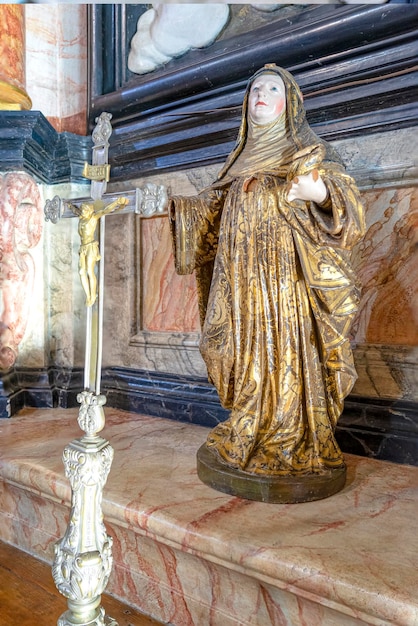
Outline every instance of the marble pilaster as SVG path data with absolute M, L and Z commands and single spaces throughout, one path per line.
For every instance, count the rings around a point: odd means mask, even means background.
M 7 370 L 15 364 L 21 343 L 24 337 L 27 347 L 31 345 L 32 349 L 28 354 L 28 362 L 36 358 L 36 354 L 43 350 L 44 338 L 44 319 L 42 270 L 43 266 L 41 241 L 43 229 L 43 208 L 41 196 L 38 186 L 32 177 L 22 172 L 6 173 L 0 176 L 0 257 L 1 261 L 0 284 L 1 291 L 0 310 L 0 369 Z
M 30 78 L 30 93 L 34 109 L 41 111 L 58 132 L 66 131 L 79 134 L 86 134 L 87 124 L 87 4 L 48 4 L 25 4 L 26 26 L 26 72 Z

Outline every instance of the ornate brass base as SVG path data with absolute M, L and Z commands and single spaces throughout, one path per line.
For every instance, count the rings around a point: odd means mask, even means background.
M 106 615 L 103 607 L 96 607 L 97 610 L 89 611 L 90 606 L 82 607 L 86 610 L 80 610 L 80 606 L 76 606 L 74 611 L 70 610 L 67 611 L 58 619 L 57 626 L 118 626 L 118 623 L 113 618 Z M 71 604 L 69 601 L 69 607 Z
M 326 498 L 338 492 L 344 487 L 346 479 L 346 467 L 328 470 L 325 474 L 310 474 L 299 476 L 264 476 L 249 473 L 229 467 L 218 460 L 216 456 L 203 444 L 197 452 L 197 470 L 200 480 L 207 485 L 218 491 L 246 499 L 272 503 L 296 503 L 307 502 Z

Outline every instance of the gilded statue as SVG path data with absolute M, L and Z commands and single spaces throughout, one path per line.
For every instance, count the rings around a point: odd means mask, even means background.
M 241 125 L 236 143 L 214 183 L 195 197 L 171 196 L 169 204 L 169 217 L 174 246 L 176 270 L 179 274 L 196 273 L 202 330 L 200 350 L 223 407 L 229 410 L 229 418 L 210 430 L 205 446 L 211 456 L 224 467 L 255 477 L 284 477 L 327 476 L 332 471 L 345 468 L 344 459 L 335 437 L 335 429 L 345 401 L 357 377 L 348 333 L 359 302 L 359 288 L 350 261 L 350 250 L 365 232 L 364 214 L 358 189 L 333 147 L 314 133 L 307 121 L 301 92 L 292 74 L 270 63 L 255 73 L 249 82 L 244 96 Z
M 79 216 L 78 230 L 81 244 L 79 250 L 79 272 L 82 286 L 86 296 L 86 306 L 89 307 L 93 306 L 97 297 L 97 288 L 96 265 L 100 258 L 99 243 L 96 237 L 96 233 L 97 225 L 101 217 L 113 212 L 126 206 L 129 202 L 128 198 L 121 197 L 108 205 L 103 207 L 103 203 L 100 201 L 89 203 L 87 202 L 83 203 L 78 207 L 70 203 L 67 204 L 75 214 Z

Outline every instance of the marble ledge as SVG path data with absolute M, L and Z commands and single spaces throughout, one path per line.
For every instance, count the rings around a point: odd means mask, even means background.
M 156 578 L 157 560 L 167 550 L 167 558 L 178 562 L 165 562 L 165 577 L 176 566 L 178 576 L 192 577 L 188 584 L 193 590 L 208 568 L 215 567 L 253 581 L 259 586 L 315 606 L 339 615 L 341 621 L 323 620 L 299 621 L 288 615 L 283 625 L 362 624 L 411 626 L 418 623 L 418 536 L 416 532 L 416 516 L 418 508 L 418 468 L 347 455 L 348 480 L 344 489 L 335 496 L 318 502 L 294 505 L 274 505 L 244 500 L 219 493 L 202 484 L 197 478 L 195 456 L 208 431 L 205 427 L 138 415 L 107 408 L 104 435 L 115 449 L 115 457 L 103 498 L 104 516 L 116 538 L 115 551 L 116 582 L 111 589 L 119 596 L 128 583 L 118 581 L 127 575 L 123 557 L 136 562 L 137 574 L 142 580 L 144 568 Z M 69 505 L 70 492 L 61 463 L 62 450 L 69 441 L 80 436 L 75 409 L 25 410 L 12 419 L 0 423 L 0 483 L 14 487 L 18 485 L 39 498 Z M 25 517 L 26 538 L 44 526 L 43 547 L 51 561 L 53 544 L 59 531 L 56 516 L 43 512 L 34 505 Z M 223 624 L 272 624 L 277 622 L 252 621 L 255 599 L 247 614 Z M 195 558 L 197 571 L 182 575 L 182 558 Z M 10 540 L 7 517 L 0 516 L 0 537 Z M 152 560 L 146 561 L 152 550 L 145 541 L 154 542 L 160 546 Z M 138 554 L 133 535 L 143 542 Z M 198 625 L 207 622 L 189 618 L 188 624 Z M 9 518 L 18 513 L 10 511 Z

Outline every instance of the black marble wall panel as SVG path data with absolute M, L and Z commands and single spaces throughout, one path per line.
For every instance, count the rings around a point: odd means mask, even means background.
M 208 427 L 212 427 L 227 418 L 228 412 L 221 407 L 215 388 L 204 379 L 115 367 L 104 370 L 102 380 L 102 392 L 107 398 L 107 406 L 129 411 Z M 337 427 L 336 435 L 343 452 L 399 463 L 418 465 L 418 403 L 349 397 Z M 67 370 L 56 368 L 31 370 L 27 369 L 14 370 L 3 376 L 0 385 L 0 417 L 10 417 L 24 407 L 59 407 L 66 408 L 78 406 L 76 396 L 82 388 L 82 370 Z

